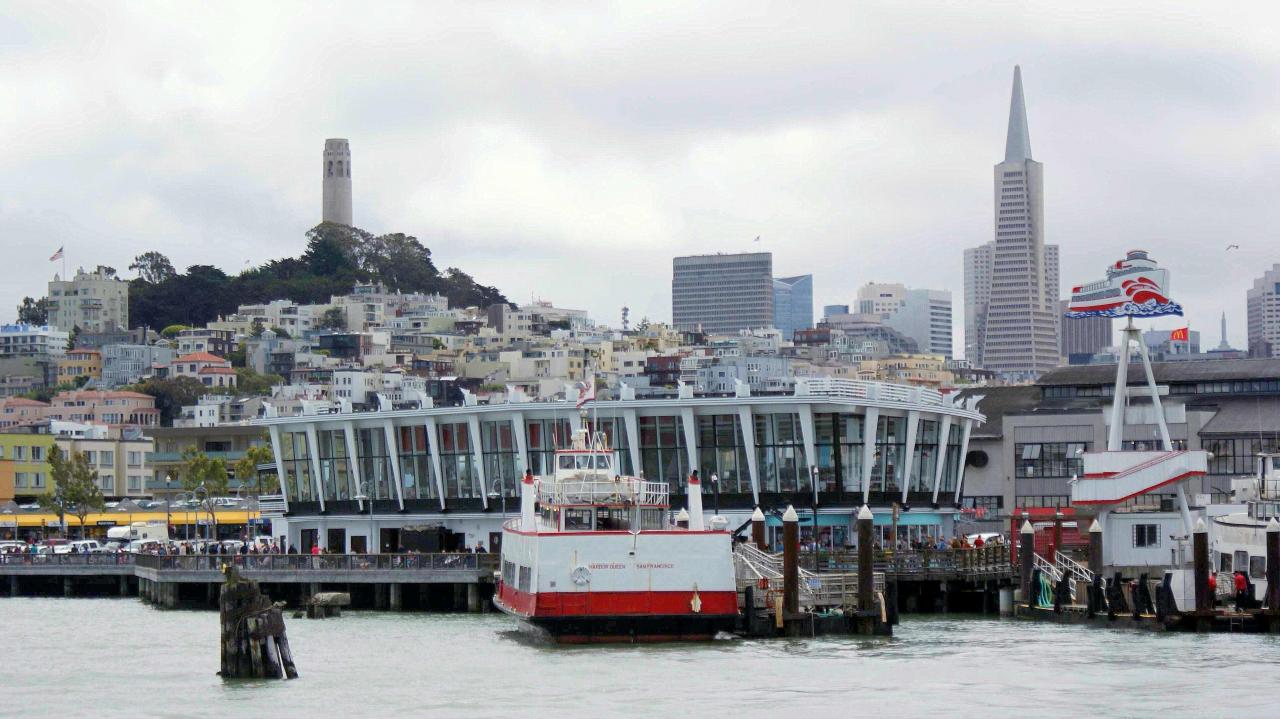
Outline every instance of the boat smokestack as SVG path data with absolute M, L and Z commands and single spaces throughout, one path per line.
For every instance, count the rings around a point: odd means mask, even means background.
M 520 530 L 526 532 L 536 532 L 535 502 L 536 498 L 535 484 L 531 470 L 526 470 L 521 486 L 521 515 Z
M 704 531 L 704 521 L 702 504 L 701 485 L 697 470 L 692 470 L 688 480 L 688 501 L 689 523 L 688 527 L 690 531 Z

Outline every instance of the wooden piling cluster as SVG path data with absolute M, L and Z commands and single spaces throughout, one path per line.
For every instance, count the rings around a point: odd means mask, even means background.
M 297 678 L 298 674 L 290 651 L 281 607 L 271 603 L 270 599 L 261 592 L 257 582 L 241 577 L 232 565 L 224 565 L 225 581 L 221 588 L 219 599 L 221 632 L 221 675 L 224 679 L 239 678 Z

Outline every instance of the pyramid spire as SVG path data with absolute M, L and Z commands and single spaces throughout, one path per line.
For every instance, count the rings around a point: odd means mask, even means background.
M 1029 131 L 1024 98 L 1020 66 L 1015 66 L 1007 136 L 1005 162 L 1019 162 L 1032 159 Z

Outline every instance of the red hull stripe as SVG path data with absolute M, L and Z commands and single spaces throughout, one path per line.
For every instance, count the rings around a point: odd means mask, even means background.
M 533 594 L 519 591 L 506 585 L 499 585 L 499 601 L 514 612 L 527 617 L 587 617 L 660 615 L 665 616 L 695 616 L 738 615 L 737 595 L 735 591 L 698 592 L 701 603 L 700 611 L 696 613 L 692 610 L 693 591 L 581 592 L 554 592 Z

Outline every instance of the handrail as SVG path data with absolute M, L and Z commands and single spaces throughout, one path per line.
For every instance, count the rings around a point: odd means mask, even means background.
M 1092 584 L 1094 579 L 1094 573 L 1074 560 L 1067 556 L 1061 552 L 1056 552 L 1056 562 L 1060 569 L 1076 579 L 1084 582 L 1088 584 Z
M 359 571 L 382 570 L 407 571 L 497 570 L 501 564 L 498 554 L 477 553 L 431 553 L 427 554 L 331 554 L 309 555 L 284 554 L 184 555 L 137 555 L 136 566 L 163 571 L 217 571 L 228 564 L 250 573 L 257 571 Z
M 0 553 L 0 565 L 18 566 L 125 566 L 134 564 L 136 555 L 125 553 L 45 554 L 33 554 L 25 552 L 18 553 Z
M 1105 477 L 1095 478 L 1086 477 L 1086 479 L 1117 479 L 1129 476 L 1139 471 L 1147 469 L 1168 460 L 1188 453 L 1189 450 L 1172 450 L 1159 455 L 1132 467 L 1127 468 L 1114 474 Z

